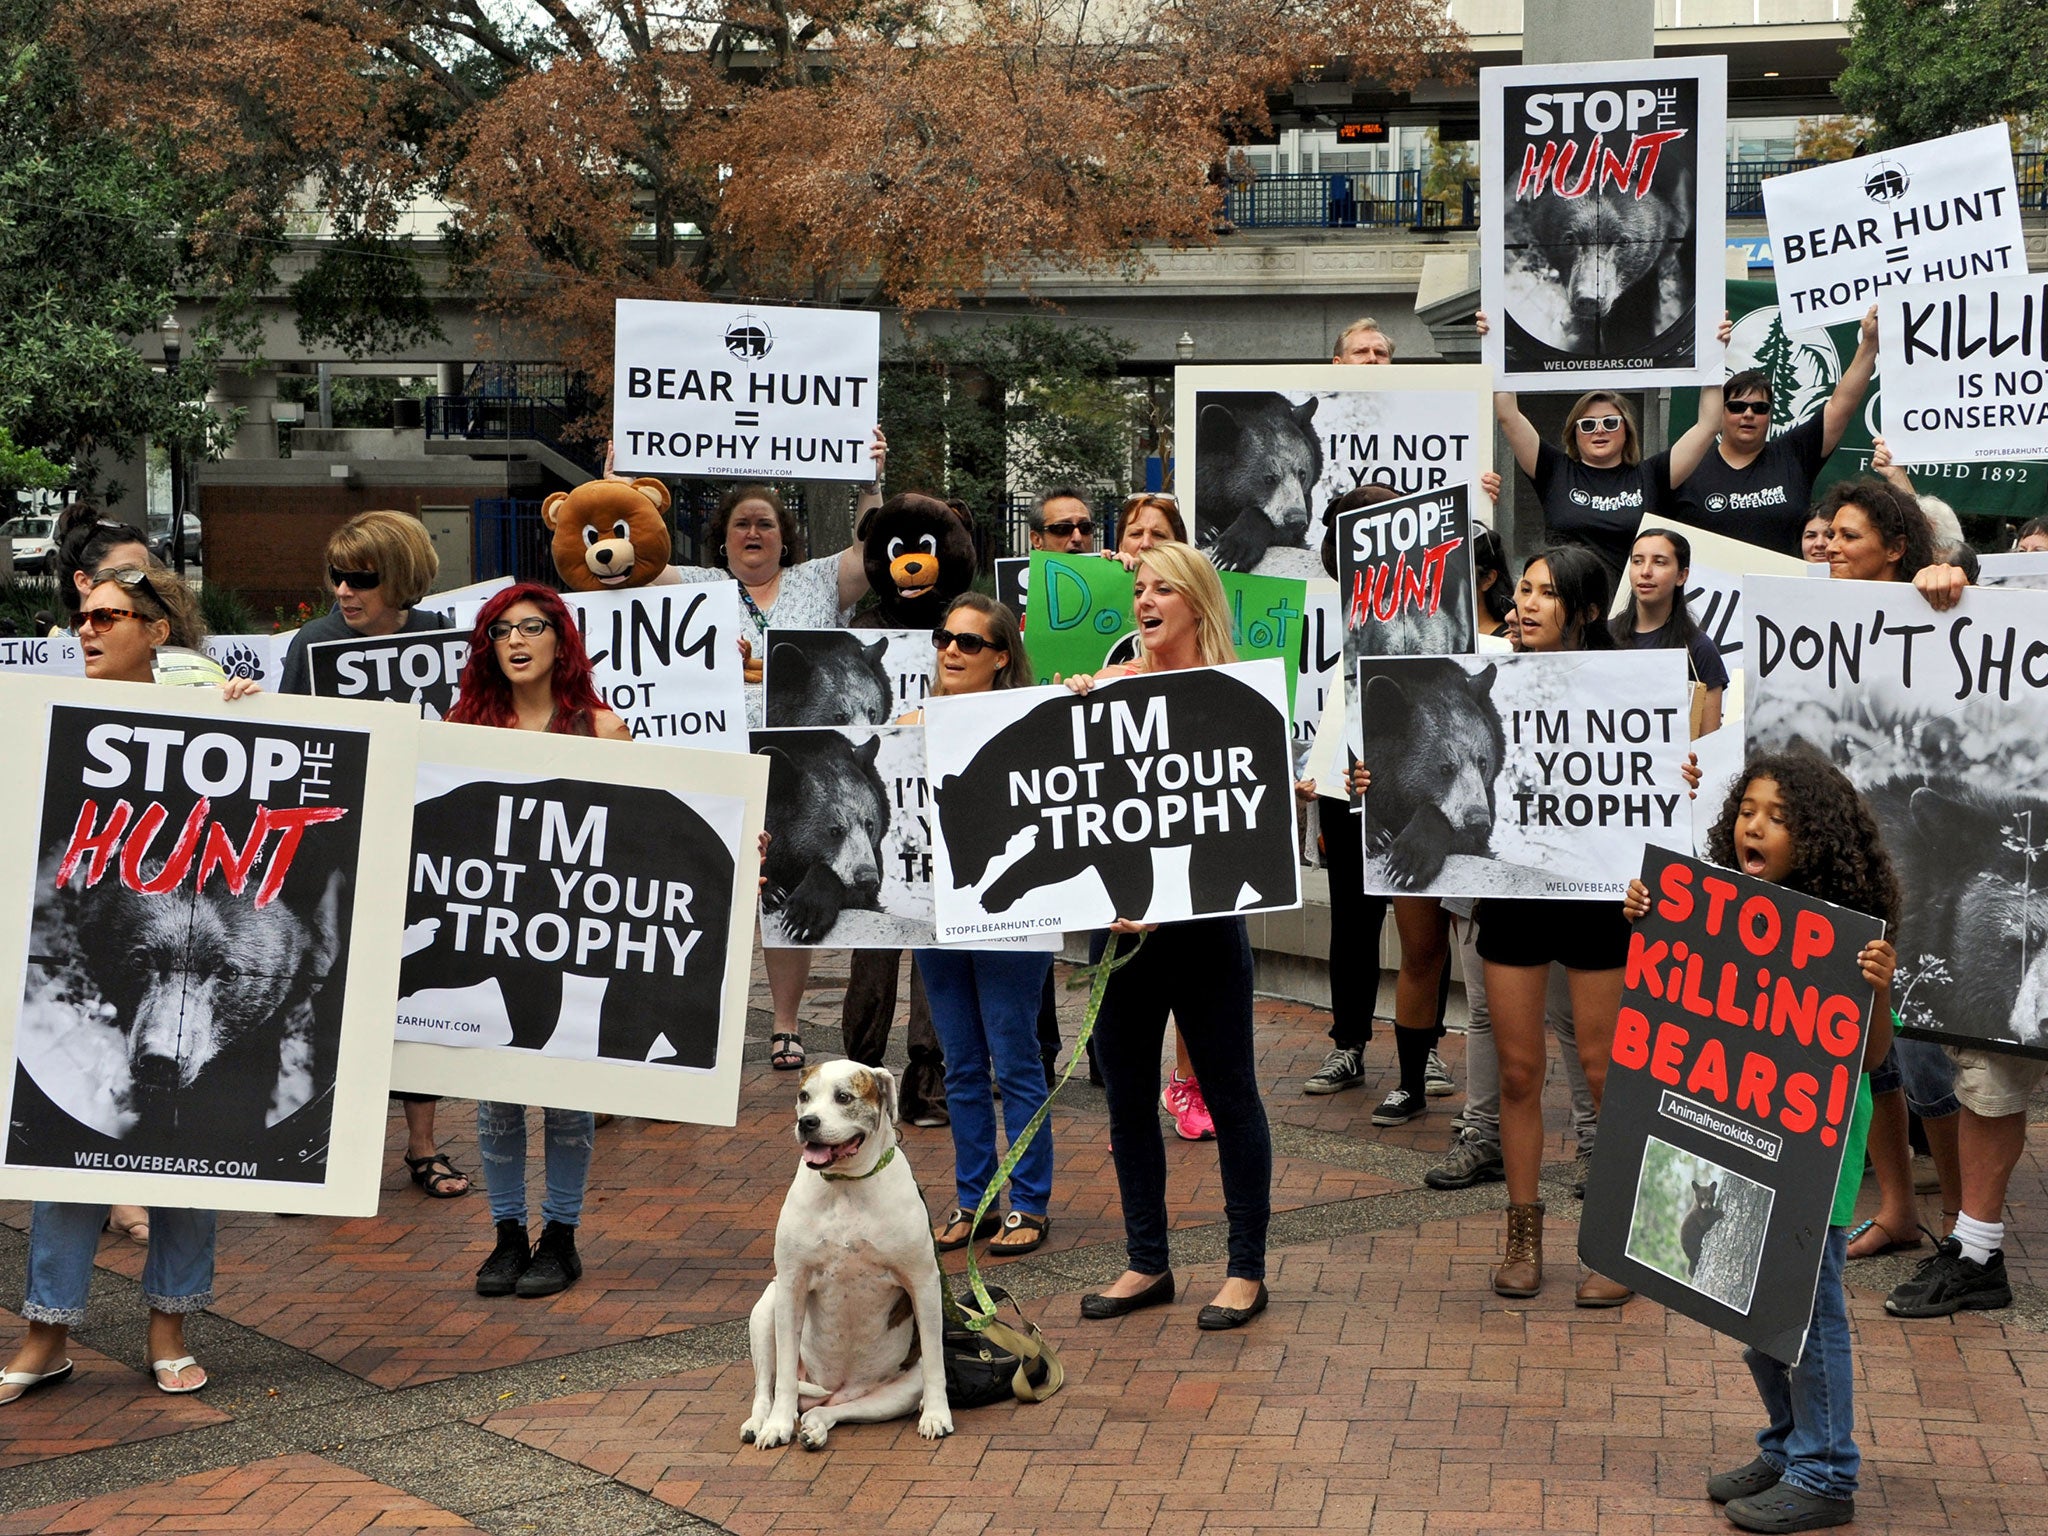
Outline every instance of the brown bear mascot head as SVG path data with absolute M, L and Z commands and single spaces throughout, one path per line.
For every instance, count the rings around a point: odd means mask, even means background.
M 646 586 L 666 571 L 670 560 L 671 544 L 666 518 L 671 499 L 664 482 L 650 476 L 628 480 L 612 478 L 591 480 L 568 492 L 556 492 L 542 502 L 542 519 L 552 531 L 552 556 L 563 584 L 569 590 L 588 592 Z

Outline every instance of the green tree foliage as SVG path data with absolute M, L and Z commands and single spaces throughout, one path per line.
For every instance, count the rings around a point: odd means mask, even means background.
M 2002 119 L 2022 118 L 2048 111 L 2048 7 L 2039 0 L 1859 0 L 1851 26 L 1847 68 L 1834 84 L 1837 97 L 1849 112 L 1869 116 L 1876 126 L 1870 147 L 1879 148 L 1934 138 Z
M 1442 141 L 1438 128 L 1432 127 L 1426 133 L 1427 151 L 1423 197 L 1444 202 L 1447 217 L 1454 223 L 1461 214 L 1464 183 L 1478 175 L 1473 143 L 1465 141 Z
M 402 351 L 414 345 L 447 340 L 434 318 L 424 281 L 408 250 L 411 241 L 366 234 L 337 240 L 321 250 L 313 266 L 290 288 L 300 340 L 309 350 L 330 342 L 352 358 Z
M 14 491 L 30 489 L 54 489 L 65 484 L 69 477 L 69 471 L 33 448 L 25 449 L 17 445 L 5 427 L 0 427 L 0 491 Z

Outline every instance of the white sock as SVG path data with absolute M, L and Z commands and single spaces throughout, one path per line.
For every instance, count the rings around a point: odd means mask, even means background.
M 1992 1254 L 2000 1250 L 2004 1232 L 2004 1223 L 1979 1221 L 1966 1214 L 1959 1214 L 1951 1234 L 1960 1245 L 1963 1256 L 1981 1265 L 1988 1263 Z

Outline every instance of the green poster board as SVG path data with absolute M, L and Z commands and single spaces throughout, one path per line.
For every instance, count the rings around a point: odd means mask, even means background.
M 1135 629 L 1132 611 L 1133 576 L 1119 562 L 1091 554 L 1031 553 L 1026 604 L 1026 640 L 1036 681 L 1042 684 L 1079 673 L 1100 671 L 1115 650 L 1120 658 L 1133 649 Z M 1306 607 L 1306 583 L 1299 579 L 1219 572 L 1232 616 L 1233 639 L 1240 661 L 1278 656 L 1285 663 L 1289 706 L 1292 710 Z
M 1727 353 L 1730 372 L 1753 366 L 1767 370 L 1772 382 L 1774 436 L 1820 411 L 1856 350 L 1859 327 L 1847 323 L 1822 331 L 1786 332 L 1780 322 L 1774 281 L 1731 281 L 1726 284 L 1726 304 L 1735 328 Z M 1960 515 L 2024 520 L 2048 512 L 2048 462 L 2007 460 L 1923 465 L 1909 469 L 1917 491 L 1946 500 Z M 1841 479 L 1868 474 L 1873 437 L 1880 434 L 1882 419 L 1883 357 L 1880 353 L 1878 376 L 1816 481 L 1816 492 Z M 1697 420 L 1697 396 L 1693 390 L 1675 390 L 1672 399 L 1670 430 L 1674 440 Z

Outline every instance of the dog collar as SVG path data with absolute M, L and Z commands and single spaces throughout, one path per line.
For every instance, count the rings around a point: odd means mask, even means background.
M 887 1167 L 895 1155 L 896 1149 L 893 1143 L 871 1169 L 862 1174 L 854 1175 L 835 1173 L 821 1169 L 817 1170 L 821 1178 L 833 1181 L 855 1181 L 874 1176 Z

